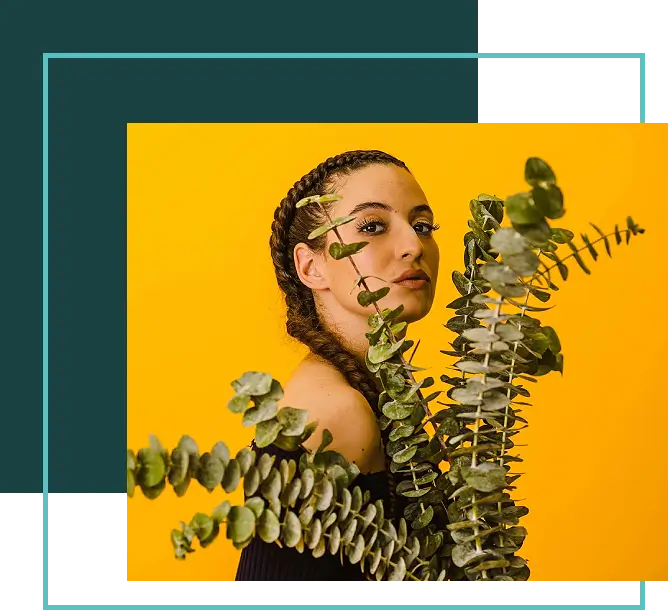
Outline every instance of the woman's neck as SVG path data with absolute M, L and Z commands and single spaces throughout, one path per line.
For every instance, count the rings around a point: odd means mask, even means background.
M 369 343 L 365 333 L 369 332 L 371 328 L 368 324 L 368 316 L 360 316 L 341 307 L 338 303 L 333 306 L 329 303 L 325 312 L 319 307 L 318 314 L 323 325 L 328 331 L 335 335 L 341 344 L 360 364 L 366 368 L 366 354 L 369 348 Z M 370 375 L 375 381 L 379 391 L 383 390 L 380 381 L 371 372 Z M 396 338 L 404 338 L 407 328 Z

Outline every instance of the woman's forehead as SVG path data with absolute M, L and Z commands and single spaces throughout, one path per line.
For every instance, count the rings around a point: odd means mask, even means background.
M 385 204 L 399 212 L 409 212 L 414 206 L 427 203 L 426 197 L 419 185 L 410 173 L 403 168 L 395 165 L 371 165 L 356 171 L 346 177 L 335 191 L 344 198 L 338 202 L 337 209 L 351 209 L 359 203 L 374 201 Z

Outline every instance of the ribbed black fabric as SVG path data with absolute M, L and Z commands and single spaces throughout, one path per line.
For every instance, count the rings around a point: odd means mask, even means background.
M 342 566 L 339 554 L 331 555 L 327 550 L 324 556 L 314 559 L 310 550 L 305 548 L 303 553 L 299 553 L 296 549 L 263 542 L 259 536 L 255 536 L 250 544 L 242 550 L 235 580 L 319 581 L 338 580 L 345 580 L 349 581 L 366 580 L 358 564 L 350 564 L 344 553 Z M 359 486 L 363 492 L 369 490 L 372 500 L 380 499 L 389 500 L 388 473 L 384 471 L 370 474 L 359 474 L 353 482 L 353 486 Z M 250 447 L 260 456 L 263 452 L 276 456 L 276 465 L 280 459 L 293 459 L 298 463 L 303 450 L 287 451 L 272 445 L 265 448 L 257 448 L 253 440 Z

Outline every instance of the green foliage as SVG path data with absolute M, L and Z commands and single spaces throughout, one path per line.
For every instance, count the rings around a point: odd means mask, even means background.
M 360 469 L 329 448 L 334 437 L 326 428 L 317 451 L 304 450 L 298 462 L 281 460 L 243 448 L 233 457 L 222 440 L 201 456 L 195 440 L 184 435 L 170 454 L 153 435 L 147 448 L 127 452 L 127 494 L 132 497 L 137 485 L 148 499 L 156 499 L 169 483 L 179 497 L 185 493 L 192 478 L 212 493 L 219 485 L 228 494 L 243 484 L 245 505 L 233 507 L 227 499 L 209 514 L 199 513 L 170 534 L 176 559 L 185 559 L 196 537 L 203 548 L 214 542 L 222 526 L 235 548 L 242 549 L 257 535 L 266 543 L 284 545 L 317 558 L 329 553 L 358 565 L 370 580 L 526 580 L 530 573 L 526 560 L 518 555 L 528 531 L 518 523 L 529 510 L 511 498 L 520 475 L 512 467 L 522 461 L 512 437 L 529 424 L 523 409 L 531 395 L 519 381 L 535 383 L 539 376 L 563 369 L 562 345 L 555 329 L 528 314 L 550 309 L 529 304 L 531 297 L 545 304 L 558 289 L 550 272 L 556 268 L 562 280 L 569 278 L 568 259 L 572 257 L 585 273 L 590 273 L 581 254 L 585 249 L 595 262 L 600 240 L 611 257 L 610 235 L 614 234 L 616 246 L 645 231 L 628 216 L 624 231 L 616 225 L 609 236 L 591 222 L 599 237 L 596 241 L 581 233 L 583 247 L 573 244 L 574 232 L 548 224 L 564 215 L 563 196 L 551 167 L 539 158 L 528 159 L 524 176 L 532 190 L 505 199 L 483 193 L 468 203 L 472 217 L 464 238 L 464 272 L 452 271 L 452 282 L 460 295 L 446 306 L 456 311 L 444 326 L 457 335 L 444 354 L 457 359 L 451 368 L 456 374 L 439 376 L 450 402 L 437 401 L 446 408 L 433 413 L 429 404 L 443 392 L 421 393 L 435 383 L 431 376 L 417 382 L 413 373 L 422 371 L 403 356 L 414 344 L 403 336 L 407 323 L 399 321 L 404 306 L 381 310 L 377 303 L 389 293 L 389 286 L 372 292 L 351 257 L 368 243 L 343 244 L 336 228 L 354 217 L 331 218 L 324 204 L 341 198 L 336 195 L 317 195 L 301 200 L 296 206 L 320 205 L 328 223 L 312 232 L 311 239 L 333 230 L 338 238 L 328 249 L 334 259 L 348 258 L 357 273 L 358 303 L 375 308 L 368 318 L 366 365 L 383 387 L 378 402 L 380 428 L 390 432 L 386 449 L 398 496 L 405 498 L 402 515 L 390 515 L 382 501 L 371 502 L 370 494 L 353 485 Z M 231 412 L 241 414 L 243 426 L 254 426 L 257 447 L 274 445 L 294 451 L 318 428 L 304 410 L 277 406 L 284 393 L 279 382 L 266 373 L 248 372 L 231 383 L 235 393 L 227 404 Z M 565 257 L 558 252 L 564 244 L 570 252 Z M 512 226 L 501 227 L 506 213 Z

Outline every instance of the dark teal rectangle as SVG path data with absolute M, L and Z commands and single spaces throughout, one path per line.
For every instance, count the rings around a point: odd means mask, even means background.
M 120 465 L 126 445 L 126 122 L 475 122 L 477 118 L 477 60 L 298 60 L 50 60 L 49 71 L 49 301 L 50 354 L 49 369 L 49 490 L 56 492 L 121 492 L 126 488 Z M 316 103 L 308 96 L 309 91 L 319 92 Z M 327 97 L 328 83 L 337 94 Z M 105 107 L 107 115 L 102 122 L 100 109 Z
M 122 463 L 126 440 L 126 311 L 125 270 L 126 126 L 127 122 L 402 121 L 477 121 L 477 60 L 212 60 L 73 59 L 49 61 L 49 490 L 56 492 L 123 492 Z M 121 2 L 108 6 L 73 0 L 65 2 L 6 2 L 0 8 L 0 19 L 9 35 L 2 40 L 13 51 L 3 81 L 5 115 L 1 161 L 7 173 L 3 186 L 5 259 L 19 262 L 5 267 L 8 281 L 4 308 L 2 422 L 6 451 L 22 457 L 22 467 L 9 469 L 0 481 L 1 492 L 38 492 L 42 490 L 42 301 L 42 185 L 41 180 L 42 52 L 477 52 L 477 3 L 436 3 L 418 0 L 410 5 L 389 0 L 322 5 L 299 1 L 282 6 L 273 2 L 229 3 Z M 346 103 L 307 105 L 304 91 L 344 87 L 351 95 Z

